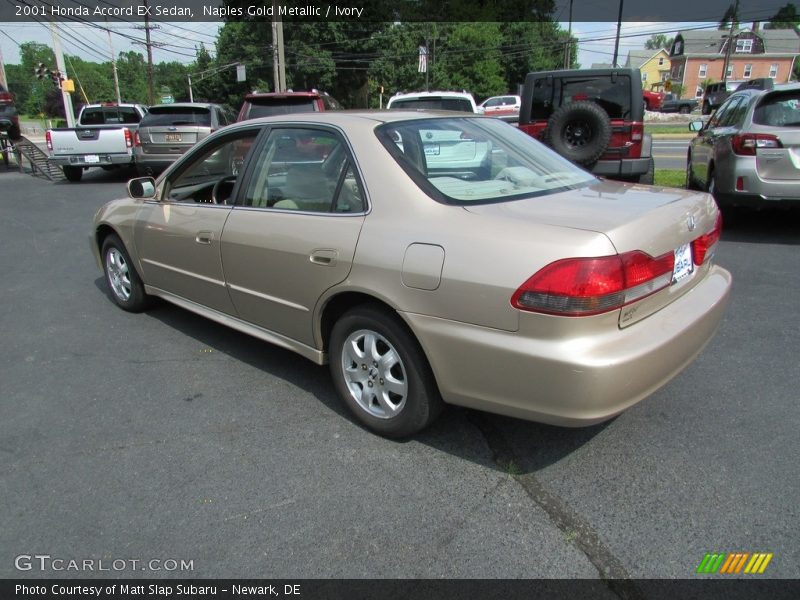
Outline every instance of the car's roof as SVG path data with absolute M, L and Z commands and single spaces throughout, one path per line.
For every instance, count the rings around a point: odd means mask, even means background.
M 424 119 L 452 118 L 485 118 L 474 113 L 437 110 L 379 110 L 347 110 L 316 112 L 296 113 L 251 119 L 237 123 L 236 127 L 258 124 L 277 123 L 287 123 L 329 124 L 336 126 L 356 125 L 360 123 L 371 122 L 377 124 Z
M 281 98 L 304 97 L 308 97 L 313 98 L 320 97 L 327 94 L 317 91 L 287 91 L 285 92 L 255 92 L 249 93 L 245 96 L 245 100 L 267 98 Z
M 150 109 L 155 108 L 210 108 L 218 105 L 214 103 L 184 102 L 177 103 L 170 103 L 150 105 Z
M 442 96 L 465 97 L 473 97 L 471 93 L 464 91 L 421 91 L 417 92 L 398 92 L 389 99 L 397 98 L 418 97 L 438 97 Z

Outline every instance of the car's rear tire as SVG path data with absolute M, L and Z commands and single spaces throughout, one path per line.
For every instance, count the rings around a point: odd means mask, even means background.
M 83 174 L 83 170 L 81 167 L 67 166 L 63 166 L 62 170 L 67 180 L 71 182 L 79 182 L 81 179 Z
M 553 113 L 548 121 L 542 140 L 546 144 L 562 156 L 574 163 L 584 166 L 590 166 L 596 163 L 608 146 L 611 136 L 611 124 L 607 113 L 596 103 L 589 101 L 578 101 L 563 105 Z
M 145 292 L 143 283 L 136 270 L 124 245 L 118 236 L 110 233 L 104 240 L 101 251 L 102 263 L 110 297 L 120 308 L 130 312 L 140 312 L 147 308 L 150 298 Z
M 686 175 L 685 182 L 685 188 L 688 190 L 694 190 L 696 191 L 700 190 L 700 187 L 692 175 L 691 168 L 691 155 L 687 155 Z
M 679 107 L 679 113 L 682 114 L 688 114 L 691 112 L 691 108 L 687 105 L 684 105 Z
M 368 428 L 381 435 L 392 438 L 407 437 L 427 427 L 440 413 L 443 405 L 431 368 L 419 344 L 403 322 L 388 310 L 372 305 L 362 305 L 352 309 L 339 318 L 332 330 L 330 338 L 330 370 L 336 390 L 354 416 Z

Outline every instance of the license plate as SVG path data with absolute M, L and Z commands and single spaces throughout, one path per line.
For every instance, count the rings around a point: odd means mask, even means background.
M 424 151 L 425 155 L 430 156 L 438 156 L 440 153 L 440 148 L 439 144 L 426 144 L 424 147 Z
M 87 163 L 99 163 L 100 159 L 99 155 L 85 155 L 84 160 Z
M 683 244 L 674 251 L 674 265 L 672 281 L 674 283 L 680 281 L 690 275 L 693 271 L 693 259 L 690 244 Z
M 181 134 L 166 134 L 165 138 L 166 142 L 180 142 L 181 140 Z

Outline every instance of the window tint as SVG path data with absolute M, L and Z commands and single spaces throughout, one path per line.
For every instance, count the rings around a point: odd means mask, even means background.
M 134 107 L 120 107 L 110 106 L 108 107 L 95 107 L 87 108 L 82 112 L 80 121 L 81 125 L 129 124 L 139 123 L 141 117 Z
M 305 97 L 285 98 L 263 98 L 250 100 L 250 108 L 247 115 L 248 119 L 278 115 L 306 112 L 313 112 L 315 108 L 313 97 Z
M 771 94 L 763 98 L 755 110 L 753 116 L 753 122 L 762 125 L 766 125 L 780 127 L 800 127 L 800 91 L 795 90 L 776 94 Z
M 335 133 L 316 129 L 294 128 L 283 128 L 273 130 L 257 160 L 255 169 L 243 201 L 244 206 L 293 211 L 323 213 L 355 213 L 364 211 L 363 195 L 343 141 Z
M 535 81 L 533 95 L 532 118 L 537 119 L 549 119 L 553 111 L 564 104 L 577 101 L 587 100 L 595 102 L 601 106 L 612 119 L 622 119 L 631 118 L 632 114 L 631 97 L 631 84 L 630 77 L 626 75 L 618 75 L 614 78 L 607 76 L 577 77 L 566 77 L 556 80 L 549 81 L 546 77 Z
M 468 112 L 474 112 L 471 103 L 468 99 L 464 98 L 428 97 L 420 98 L 399 99 L 392 102 L 391 108 L 396 109 L 417 110 L 415 109 L 436 110 L 442 110 Z
M 209 127 L 211 124 L 211 110 L 207 107 L 188 107 L 168 106 L 157 106 L 151 107 L 149 113 L 143 117 L 140 125 L 141 127 L 166 126 L 191 125 Z
M 384 124 L 376 130 L 378 137 L 390 153 L 421 189 L 437 200 L 448 203 L 463 204 L 494 202 L 533 197 L 585 185 L 595 179 L 517 129 L 494 119 L 479 119 L 466 118 L 425 119 Z
M 228 199 L 239 176 L 247 156 L 251 150 L 259 129 L 249 129 L 218 139 L 212 144 L 204 146 L 201 153 L 193 155 L 188 165 L 182 169 L 167 182 L 166 198 L 173 202 L 213 203 L 212 193 L 216 184 L 220 184 L 217 189 L 217 198 L 221 200 Z

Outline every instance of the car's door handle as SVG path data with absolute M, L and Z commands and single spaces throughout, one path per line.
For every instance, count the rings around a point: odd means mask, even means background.
M 335 266 L 338 255 L 338 252 L 334 249 L 319 249 L 313 251 L 310 255 L 310 261 L 315 264 L 326 266 Z
M 209 231 L 199 231 L 196 236 L 196 242 L 202 244 L 211 244 L 213 239 L 213 232 Z

